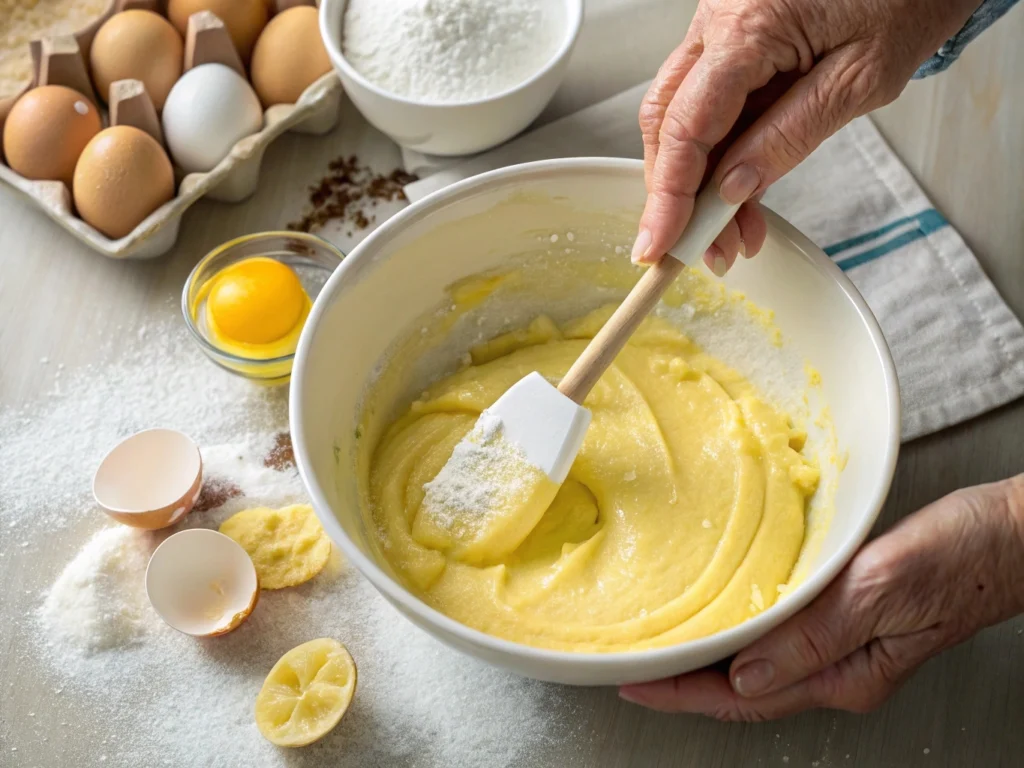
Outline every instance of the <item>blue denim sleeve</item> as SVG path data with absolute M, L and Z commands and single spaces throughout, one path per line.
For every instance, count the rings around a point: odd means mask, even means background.
M 922 64 L 912 78 L 921 79 L 945 70 L 956 60 L 966 46 L 1014 6 L 1019 0 L 985 0 L 978 9 L 974 12 L 965 25 L 955 36 L 942 45 L 938 52 Z

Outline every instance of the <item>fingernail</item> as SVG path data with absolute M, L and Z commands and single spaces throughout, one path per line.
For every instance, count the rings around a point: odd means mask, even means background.
M 720 187 L 720 196 L 727 202 L 734 205 L 740 204 L 749 199 L 761 183 L 760 175 L 756 168 L 748 165 L 741 165 L 732 169 L 724 178 Z
M 746 697 L 755 696 L 767 691 L 775 677 L 775 670 L 773 664 L 766 660 L 756 660 L 740 667 L 733 675 L 733 688 L 739 694 Z
M 720 278 L 725 276 L 728 269 L 728 265 L 723 252 L 719 246 L 712 244 L 707 250 L 706 255 L 706 259 L 710 261 L 710 268 L 714 275 Z
M 652 243 L 652 236 L 648 229 L 643 229 L 638 235 L 634 243 L 631 254 L 631 259 L 633 263 L 639 262 L 643 257 L 647 255 Z
M 748 258 L 745 242 L 741 240 L 738 251 L 738 256 L 744 258 Z

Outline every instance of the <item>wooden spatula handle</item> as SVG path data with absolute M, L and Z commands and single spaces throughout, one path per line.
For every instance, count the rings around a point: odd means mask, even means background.
M 626 298 L 592 340 L 558 385 L 558 391 L 580 405 L 603 373 L 607 369 L 638 326 L 659 301 L 664 293 L 685 267 L 684 263 L 670 256 L 665 256 L 658 263 L 647 269 Z
M 736 213 L 739 206 L 721 200 L 716 189 L 707 186 L 696 198 L 692 215 L 680 239 L 658 263 L 648 269 L 615 312 L 589 344 L 559 384 L 558 391 L 580 405 L 639 325 L 660 299 L 685 266 L 696 263 Z

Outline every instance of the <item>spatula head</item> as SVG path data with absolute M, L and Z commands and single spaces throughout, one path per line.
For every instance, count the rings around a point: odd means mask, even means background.
M 590 412 L 561 393 L 539 373 L 535 372 L 523 378 L 503 394 L 488 410 L 502 421 L 504 439 L 521 448 L 529 462 L 543 470 L 554 483 L 562 484 L 581 447 L 591 419 Z

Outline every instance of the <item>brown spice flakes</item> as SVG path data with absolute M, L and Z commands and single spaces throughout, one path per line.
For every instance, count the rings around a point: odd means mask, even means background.
M 266 467 L 279 471 L 284 471 L 296 466 L 294 452 L 290 434 L 286 432 L 282 432 L 275 435 L 275 444 L 265 458 L 263 462 Z
M 347 157 L 339 157 L 328 164 L 329 173 L 315 185 L 309 188 L 309 209 L 300 220 L 287 224 L 288 230 L 308 232 L 332 219 L 339 219 L 359 230 L 367 229 L 375 220 L 375 216 L 369 219 L 363 210 L 364 205 L 376 206 L 379 201 L 407 200 L 402 187 L 419 178 L 398 168 L 386 175 L 376 173 L 369 166 L 361 165 L 355 155 Z
M 192 512 L 205 512 L 221 506 L 231 499 L 242 495 L 242 489 L 230 480 L 218 477 L 209 477 L 204 480 L 199 497 L 193 508 Z

